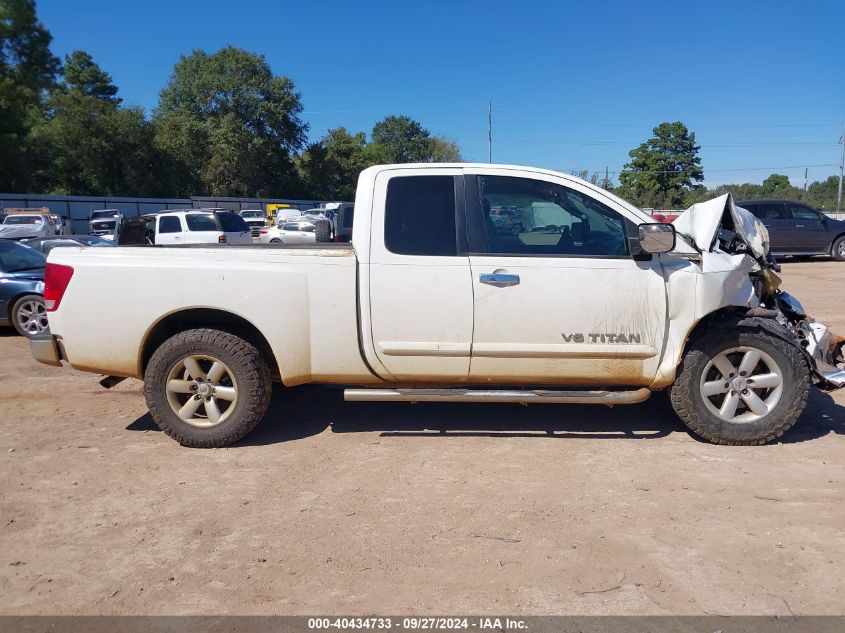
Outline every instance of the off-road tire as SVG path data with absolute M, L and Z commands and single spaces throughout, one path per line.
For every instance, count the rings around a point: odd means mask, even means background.
M 842 247 L 845 245 L 845 235 L 844 235 L 837 238 L 834 242 L 831 249 L 831 254 L 832 258 L 838 261 L 845 261 L 845 248 Z
M 14 303 L 9 313 L 9 316 L 12 324 L 15 329 L 20 335 L 28 338 L 36 334 L 28 332 L 22 328 L 19 322 L 19 312 L 22 306 L 27 303 L 37 303 L 44 307 L 44 299 L 39 295 L 34 295 L 30 294 L 19 297 Z M 49 327 L 42 331 L 45 332 L 49 331 Z
M 327 220 L 317 220 L 315 223 L 315 236 L 316 242 L 320 243 L 329 242 L 331 239 L 331 223 Z
M 262 420 L 268 407 L 272 391 L 272 380 L 267 362 L 252 344 L 234 335 L 216 329 L 194 329 L 181 332 L 166 340 L 153 354 L 147 366 L 144 379 L 144 392 L 147 405 L 154 420 L 161 430 L 184 446 L 196 448 L 218 448 L 234 443 L 252 431 Z M 172 408 L 167 399 L 166 386 L 169 371 L 180 360 L 194 354 L 206 354 L 219 359 L 231 369 L 238 384 L 238 395 L 234 411 L 228 418 L 209 428 L 195 427 L 181 419 Z
M 802 352 L 793 344 L 759 328 L 725 327 L 716 330 L 692 342 L 686 351 L 676 380 L 669 390 L 670 401 L 677 415 L 693 433 L 715 444 L 732 445 L 757 445 L 769 442 L 780 436 L 796 422 L 805 408 L 811 385 L 809 368 Z M 726 421 L 712 413 L 705 404 L 699 387 L 702 373 L 710 360 L 722 352 L 740 346 L 756 348 L 766 353 L 776 362 L 783 377 L 783 390 L 780 399 L 770 412 L 756 421 L 738 423 Z

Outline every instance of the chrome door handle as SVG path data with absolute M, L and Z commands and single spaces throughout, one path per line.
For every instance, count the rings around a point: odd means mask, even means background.
M 497 287 L 501 287 L 517 285 L 520 283 L 520 279 L 519 275 L 499 272 L 495 272 L 490 274 L 481 274 L 479 278 L 480 283 L 490 285 Z
M 797 224 L 796 223 L 795 228 L 805 228 L 805 225 L 801 224 Z

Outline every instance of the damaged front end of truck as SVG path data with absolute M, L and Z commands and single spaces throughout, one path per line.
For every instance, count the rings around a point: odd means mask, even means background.
M 746 268 L 759 304 L 747 311 L 746 317 L 769 319 L 778 325 L 777 331 L 782 333 L 805 354 L 815 383 L 819 388 L 830 390 L 845 387 L 845 338 L 831 332 L 827 326 L 812 319 L 797 299 L 781 289 L 780 267 L 769 252 L 769 234 L 763 223 L 745 209 L 736 206 L 730 193 L 712 200 L 692 206 L 673 222 L 676 232 L 700 255 L 707 253 L 719 253 L 731 256 L 743 255 L 742 266 Z

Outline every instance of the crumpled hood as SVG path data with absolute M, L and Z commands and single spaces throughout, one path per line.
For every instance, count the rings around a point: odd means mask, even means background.
M 693 205 L 672 222 L 678 234 L 686 238 L 701 252 L 709 252 L 717 248 L 720 231 L 731 231 L 747 246 L 755 258 L 764 257 L 769 251 L 769 234 L 763 223 L 748 211 L 735 205 L 731 194 L 727 193 L 711 200 Z

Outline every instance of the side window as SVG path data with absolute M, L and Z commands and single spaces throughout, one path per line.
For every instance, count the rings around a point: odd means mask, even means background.
M 788 219 L 787 216 L 785 206 L 779 203 L 767 203 L 765 204 L 761 204 L 757 207 L 758 209 L 757 217 L 767 220 L 784 220 Z
M 457 256 L 456 221 L 456 208 L 453 176 L 397 176 L 388 181 L 385 215 L 385 246 L 392 253 L 406 255 Z
M 167 216 L 159 218 L 159 233 L 172 233 L 181 232 L 181 225 L 178 216 Z
M 557 184 L 531 179 L 497 176 L 478 176 L 484 227 L 489 253 L 498 254 L 562 256 L 593 256 L 616 257 L 628 254 L 624 219 L 613 210 L 590 196 Z
M 820 221 L 820 216 L 816 211 L 804 206 L 794 205 L 790 205 L 790 211 L 793 219 L 797 220 L 814 221 Z

